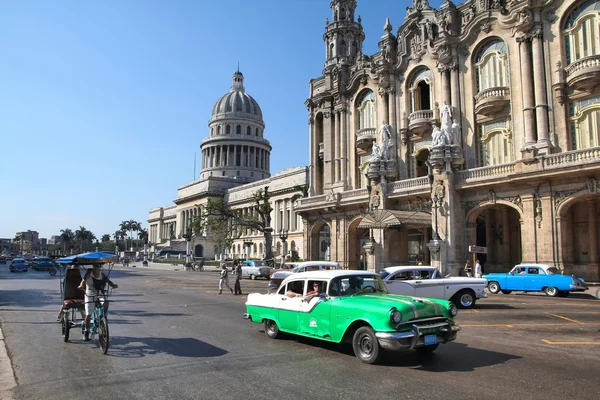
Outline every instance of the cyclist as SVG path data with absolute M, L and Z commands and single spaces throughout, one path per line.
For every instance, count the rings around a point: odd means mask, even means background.
M 115 284 L 101 271 L 102 265 L 98 264 L 89 269 L 88 269 L 79 286 L 79 289 L 85 290 L 85 310 L 86 314 L 85 321 L 85 326 L 84 341 L 90 341 L 90 325 L 91 317 L 94 311 L 95 304 L 94 303 L 95 298 L 99 298 L 103 306 L 105 315 L 107 315 L 108 308 L 108 304 L 104 295 L 104 289 L 107 283 L 111 287 L 116 289 L 119 286 Z

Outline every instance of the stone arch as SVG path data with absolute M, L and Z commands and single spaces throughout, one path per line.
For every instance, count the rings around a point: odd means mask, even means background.
M 465 259 L 479 258 L 486 272 L 501 272 L 510 270 L 514 265 L 520 263 L 522 259 L 522 236 L 521 225 L 524 220 L 523 211 L 512 202 L 498 199 L 493 202 L 483 204 L 469 211 L 466 216 L 465 221 L 464 237 L 465 243 L 465 252 L 469 251 L 468 246 L 473 245 L 487 248 L 487 254 L 474 254 L 468 253 L 464 254 Z
M 429 169 L 427 166 L 426 161 L 428 160 L 430 153 L 430 147 L 422 147 L 415 151 L 413 155 L 414 161 L 414 177 L 418 177 L 427 176 L 429 173 Z
M 200 244 L 198 244 L 194 246 L 194 257 L 204 257 L 204 247 Z
M 364 243 L 370 238 L 370 232 L 368 228 L 357 228 L 364 216 L 357 216 L 348 223 L 347 253 L 346 257 L 348 264 L 346 267 L 349 269 L 367 269 L 366 255 L 367 256 L 366 252 L 363 248 Z
M 309 250 L 310 260 L 326 260 L 327 256 L 330 255 L 331 237 L 331 225 L 324 219 L 313 224 L 309 233 Z

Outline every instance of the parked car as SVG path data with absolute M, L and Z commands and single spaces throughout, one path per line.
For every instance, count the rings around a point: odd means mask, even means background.
M 268 337 L 276 338 L 283 332 L 338 343 L 345 341 L 351 342 L 356 356 L 360 361 L 369 364 L 376 363 L 382 354 L 382 349 L 397 350 L 404 348 L 414 349 L 425 355 L 436 350 L 439 344 L 455 340 L 459 327 L 455 325 L 454 319 L 458 311 L 454 304 L 445 300 L 409 297 L 389 294 L 381 278 L 375 272 L 336 270 L 321 270 L 293 274 L 284 280 L 276 293 L 267 294 L 253 293 L 247 297 L 245 318 L 263 324 Z M 317 294 L 310 294 L 314 287 Z
M 481 278 L 457 277 L 443 277 L 436 267 L 428 266 L 396 266 L 384 268 L 380 275 L 390 293 L 411 296 L 436 298 L 452 301 L 457 307 L 465 309 L 473 308 L 478 299 L 487 297 L 485 290 L 488 280 Z
M 56 270 L 57 266 L 53 260 L 49 258 L 45 257 L 37 257 L 30 261 L 30 265 L 33 270 L 38 271 L 47 271 Z
M 270 272 L 270 268 L 264 261 L 260 260 L 245 260 L 242 265 L 242 278 L 249 278 L 253 280 L 260 277 L 268 279 Z
M 309 271 L 326 270 L 335 270 L 340 268 L 338 262 L 322 261 L 306 261 L 304 262 L 299 262 L 295 267 L 290 270 L 280 270 L 275 272 L 271 274 L 270 278 L 270 282 L 268 284 L 268 290 L 269 292 L 273 291 L 278 288 L 283 280 L 289 276 L 296 273 Z
M 27 272 L 28 270 L 28 265 L 27 261 L 23 258 L 14 258 L 11 262 L 9 269 L 10 272 Z
M 588 286 L 582 278 L 568 275 L 563 275 L 559 269 L 553 266 L 542 264 L 518 264 L 508 273 L 494 273 L 486 274 L 482 276 L 488 280 L 488 290 L 494 294 L 501 292 L 505 294 L 509 294 L 513 291 L 538 292 L 543 291 L 549 296 L 567 297 L 570 292 L 584 291 L 588 289 Z

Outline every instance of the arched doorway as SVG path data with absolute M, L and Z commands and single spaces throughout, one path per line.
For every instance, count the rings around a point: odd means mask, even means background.
M 347 268 L 352 269 L 367 270 L 367 265 L 366 259 L 367 255 L 363 247 L 370 239 L 370 230 L 367 228 L 358 228 L 359 223 L 361 222 L 362 218 L 357 218 L 349 224 L 348 231 L 348 242 L 347 246 L 348 250 L 348 263 Z
M 414 177 L 418 177 L 427 176 L 429 173 L 429 169 L 426 163 L 429 157 L 430 153 L 428 148 L 424 148 L 417 151 L 414 157 L 415 159 L 415 166 Z
M 507 202 L 504 204 L 499 202 L 495 204 L 485 205 L 471 211 L 467 218 L 467 242 L 465 248 L 472 245 L 487 248 L 487 254 L 479 253 L 474 256 L 470 252 L 466 258 L 479 259 L 484 269 L 484 273 L 509 271 L 514 265 L 522 262 L 521 227 L 521 216 L 519 211 Z
M 203 246 L 200 244 L 196 244 L 194 248 L 194 257 L 204 257 L 203 250 Z
M 322 221 L 314 225 L 311 231 L 310 238 L 310 260 L 319 260 L 326 261 L 331 259 L 331 243 L 330 226 L 326 222 Z

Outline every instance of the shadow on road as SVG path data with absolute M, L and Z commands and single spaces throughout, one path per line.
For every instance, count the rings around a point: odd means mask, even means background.
M 490 303 L 480 304 L 478 303 L 475 308 L 476 309 L 487 310 L 498 309 L 502 310 L 503 309 L 521 309 L 521 307 L 514 307 L 510 305 L 506 304 L 498 304 Z
M 110 337 L 110 347 L 108 355 L 116 357 L 131 358 L 135 358 L 158 354 L 166 354 L 180 357 L 201 358 L 217 357 L 229 353 L 225 350 L 194 338 L 175 338 L 131 337 L 115 336 Z
M 27 307 L 40 308 L 47 305 L 56 305 L 57 311 L 60 306 L 60 293 L 58 285 L 56 291 L 47 292 L 49 291 L 27 289 L 9 290 L 0 290 L 0 307 L 12 307 L 16 306 Z

